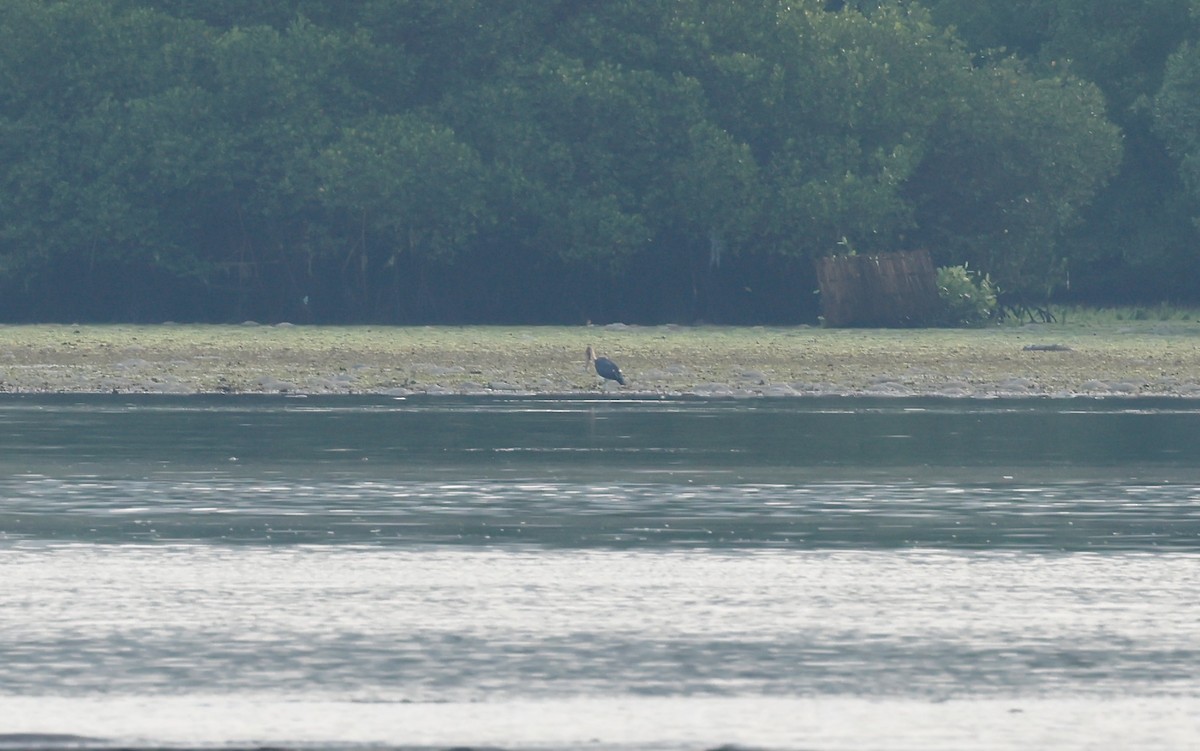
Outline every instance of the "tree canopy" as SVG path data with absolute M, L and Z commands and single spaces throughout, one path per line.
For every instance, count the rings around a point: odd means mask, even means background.
M 1000 2 L 878 2 L 678 0 L 264 0 L 0 0 L 0 317 L 10 320 L 280 320 L 342 322 L 802 321 L 816 317 L 814 259 L 836 252 L 878 253 L 927 247 L 941 264 L 964 264 L 991 275 L 1003 294 L 1035 300 L 1068 293 L 1101 300 L 1121 295 L 1199 298 L 1195 216 L 1200 216 L 1196 22 L 1187 0 Z M 1124 291 L 1117 281 L 1133 269 L 1138 287 Z

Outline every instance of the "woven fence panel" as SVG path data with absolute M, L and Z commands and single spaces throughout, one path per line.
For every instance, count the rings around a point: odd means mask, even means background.
M 902 327 L 928 325 L 932 321 L 939 308 L 936 272 L 928 251 L 918 250 L 871 256 L 828 256 L 817 260 L 817 267 L 822 313 L 826 325 L 836 327 Z

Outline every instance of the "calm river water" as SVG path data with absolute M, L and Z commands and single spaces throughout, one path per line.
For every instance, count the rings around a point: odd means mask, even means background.
M 201 747 L 605 749 L 1180 749 L 1200 747 L 1200 403 L 1180 400 L 645 400 L 514 398 L 52 397 L 0 396 L 0 747 Z

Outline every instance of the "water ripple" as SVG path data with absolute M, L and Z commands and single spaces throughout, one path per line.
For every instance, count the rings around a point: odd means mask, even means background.
M 264 481 L 235 478 L 114 480 L 25 477 L 1 481 L 0 538 L 106 541 L 212 541 L 232 543 L 507 544 L 579 547 L 900 548 L 921 547 L 1045 550 L 1192 550 L 1200 541 L 1200 487 L 1190 484 L 1070 483 L 1031 485 L 1017 481 L 982 485 L 946 485 L 906 482 L 779 484 L 556 483 L 542 480 L 427 482 L 368 480 L 313 482 Z

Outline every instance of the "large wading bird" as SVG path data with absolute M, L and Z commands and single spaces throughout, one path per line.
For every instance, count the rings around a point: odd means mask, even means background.
M 586 350 L 586 354 L 589 365 L 593 364 L 598 375 L 607 380 L 613 380 L 623 386 L 626 382 L 617 364 L 610 359 L 603 356 L 597 357 L 594 352 L 593 348 L 589 345 Z

